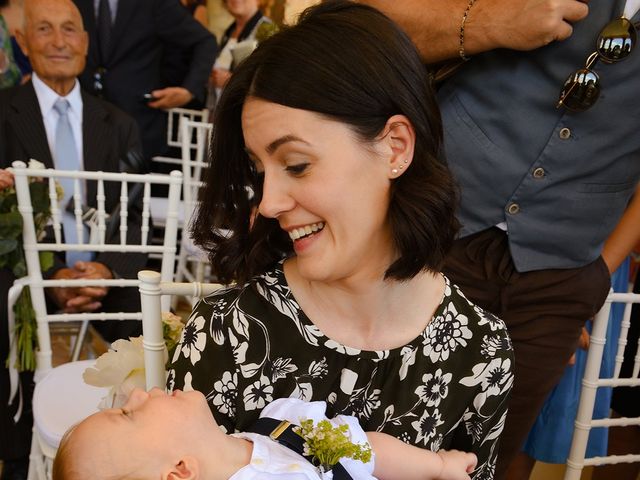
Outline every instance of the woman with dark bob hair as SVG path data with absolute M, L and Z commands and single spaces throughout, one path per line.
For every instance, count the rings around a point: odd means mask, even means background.
M 421 448 L 472 450 L 479 459 L 472 478 L 492 478 L 512 380 L 512 348 L 503 322 L 474 305 L 438 271 L 457 230 L 455 187 L 442 158 L 442 132 L 438 108 L 425 70 L 411 41 L 391 20 L 373 8 L 347 1 L 328 1 L 306 10 L 298 23 L 267 39 L 235 70 L 217 105 L 210 166 L 192 229 L 194 241 L 208 252 L 213 271 L 223 283 L 236 283 L 196 304 L 171 364 L 168 387 L 203 391 L 218 423 L 229 432 L 248 429 L 268 402 L 284 397 L 327 401 L 329 415 L 356 415 L 364 429 L 386 432 Z

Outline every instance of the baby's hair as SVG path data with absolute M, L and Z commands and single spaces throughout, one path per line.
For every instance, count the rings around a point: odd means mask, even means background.
M 54 460 L 52 470 L 52 480 L 72 480 L 81 478 L 80 473 L 77 469 L 77 457 L 73 455 L 71 443 L 69 440 L 78 424 L 75 424 L 67 430 L 67 432 L 63 435 Z
M 101 470 L 99 464 L 92 462 L 87 462 L 86 459 L 79 455 L 77 451 L 77 442 L 74 442 L 73 435 L 77 428 L 82 422 L 79 422 L 68 429 L 62 438 L 55 457 L 52 468 L 52 480 L 85 480 L 89 479 L 96 480 L 142 480 L 132 474 L 107 474 Z M 91 471 L 85 467 L 91 465 Z

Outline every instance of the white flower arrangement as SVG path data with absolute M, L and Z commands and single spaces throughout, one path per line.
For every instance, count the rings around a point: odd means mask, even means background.
M 121 339 L 114 342 L 109 350 L 98 358 L 94 366 L 86 369 L 83 374 L 84 383 L 99 387 L 109 387 L 109 391 L 97 407 L 101 410 L 109 408 L 117 408 L 123 406 L 134 388 L 146 389 L 143 342 L 143 336 L 129 338 L 129 340 Z M 162 312 L 163 332 L 166 347 L 164 359 L 166 364 L 169 358 L 169 352 L 174 349 L 179 340 L 184 325 L 180 317 L 169 312 Z

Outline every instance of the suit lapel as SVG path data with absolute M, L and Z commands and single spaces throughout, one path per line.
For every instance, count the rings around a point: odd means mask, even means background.
M 82 126 L 83 134 L 83 160 L 84 170 L 89 171 L 112 171 L 108 161 L 112 148 L 111 142 L 113 142 L 112 133 L 109 122 L 109 115 L 98 99 L 82 91 L 83 105 L 83 122 Z M 90 182 L 87 193 L 88 198 L 94 198 L 96 194 L 94 183 Z
M 23 151 L 30 157 L 23 160 L 27 161 L 32 158 L 44 163 L 47 167 L 52 168 L 54 167 L 40 108 L 32 83 L 30 81 L 18 90 L 11 103 L 11 110 L 9 116 L 9 121 L 13 128 L 14 133 Z

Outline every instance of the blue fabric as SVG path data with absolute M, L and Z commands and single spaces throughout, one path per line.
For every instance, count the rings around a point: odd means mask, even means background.
M 581 383 L 585 368 L 587 352 L 580 348 L 576 354 L 576 364 L 567 367 L 561 381 L 550 393 L 524 445 L 523 451 L 537 460 L 549 463 L 566 463 L 571 443 L 581 387 Z M 613 376 L 617 344 L 624 308 L 624 304 L 613 304 L 606 335 L 607 341 L 604 350 L 600 376 Z M 596 428 L 591 430 L 586 453 L 586 457 L 606 455 L 608 428 Z M 599 388 L 597 392 L 593 418 L 609 418 L 612 388 Z M 628 259 L 612 274 L 612 288 L 617 292 L 628 292 L 629 270 L 630 260 Z M 591 331 L 591 320 L 587 324 L 587 329 Z

